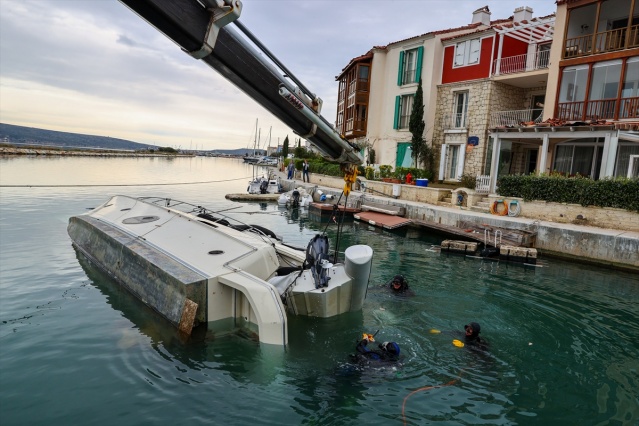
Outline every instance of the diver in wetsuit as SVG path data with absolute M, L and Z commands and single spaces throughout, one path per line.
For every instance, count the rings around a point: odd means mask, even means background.
M 488 342 L 483 339 L 479 336 L 481 329 L 480 323 L 475 322 L 471 322 L 464 326 L 465 334 L 464 340 L 466 345 L 474 346 L 480 349 L 488 349 Z
M 393 276 L 395 277 L 389 282 L 388 286 L 392 291 L 392 292 L 396 294 L 400 294 L 406 296 L 413 296 L 414 292 L 409 288 L 408 284 L 408 280 L 402 275 L 398 275 Z
M 362 338 L 356 346 L 356 354 L 352 355 L 353 360 L 359 363 L 366 363 L 371 361 L 390 362 L 394 362 L 399 360 L 400 348 L 396 342 L 384 342 L 378 345 L 378 349 L 369 349 L 368 344 L 375 341 L 372 335 L 364 333 Z

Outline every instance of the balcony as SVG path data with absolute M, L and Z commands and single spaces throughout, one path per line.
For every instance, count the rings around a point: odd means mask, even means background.
M 345 124 L 345 132 L 346 136 L 358 136 L 365 135 L 366 131 L 367 121 L 365 120 L 360 120 L 348 119 Z
M 639 25 L 634 25 L 629 28 L 622 28 L 566 39 L 565 43 L 563 59 L 568 59 L 596 54 L 612 52 L 624 49 L 639 47 Z
M 549 49 L 544 51 L 538 51 L 533 54 L 523 54 L 494 60 L 493 65 L 493 74 L 498 75 L 511 74 L 548 68 L 549 64 Z
M 639 118 L 639 97 L 631 97 L 618 99 L 614 98 L 608 99 L 573 102 L 559 103 L 558 106 L 557 118 L 568 121 L 591 120 L 603 120 L 635 119 Z
M 491 114 L 490 128 L 509 127 L 516 127 L 524 123 L 537 123 L 541 122 L 543 114 L 542 115 L 543 109 L 526 109 L 524 110 L 516 110 L 495 112 Z

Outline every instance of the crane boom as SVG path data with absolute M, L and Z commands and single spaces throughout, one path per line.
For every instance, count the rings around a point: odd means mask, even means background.
M 173 41 L 190 55 L 205 62 L 288 126 L 297 134 L 309 141 L 327 160 L 339 163 L 349 168 L 362 163 L 358 148 L 343 138 L 320 114 L 322 101 L 305 87 L 256 37 L 237 20 L 241 12 L 242 4 L 240 0 L 119 0 Z

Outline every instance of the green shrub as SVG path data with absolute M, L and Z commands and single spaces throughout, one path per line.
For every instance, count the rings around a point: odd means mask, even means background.
M 464 174 L 461 177 L 461 186 L 470 189 L 475 189 L 476 187 L 476 176 L 472 175 Z
M 418 168 L 413 168 L 397 167 L 394 173 L 393 172 L 393 177 L 400 178 L 398 179 L 404 180 L 406 175 L 410 173 L 414 182 L 415 179 L 427 179 L 432 180 L 433 176 L 432 172 L 430 170 L 426 170 Z
M 497 183 L 499 195 L 506 197 L 518 197 L 527 200 L 538 200 L 551 202 L 577 204 L 584 206 L 592 206 L 618 208 L 634 211 L 639 211 L 639 179 L 622 177 L 616 178 L 607 178 L 595 181 L 580 175 L 569 177 L 554 173 L 549 175 L 509 175 L 499 177 Z
M 383 178 L 387 178 L 391 177 L 392 173 L 392 166 L 388 165 L 380 165 L 380 177 Z

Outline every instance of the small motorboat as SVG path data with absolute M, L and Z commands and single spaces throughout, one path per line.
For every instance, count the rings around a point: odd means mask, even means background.
M 278 194 L 282 192 L 282 186 L 279 178 L 269 174 L 268 178 L 263 176 L 257 177 L 250 181 L 247 190 L 249 194 Z
M 287 208 L 291 208 L 308 207 L 313 200 L 312 195 L 308 193 L 304 188 L 300 187 L 282 194 L 281 194 L 278 200 L 278 204 L 281 206 L 286 206 Z
M 215 335 L 239 330 L 250 330 L 262 343 L 286 345 L 288 341 L 288 315 L 297 315 L 324 318 L 362 309 L 371 271 L 373 251 L 368 245 L 354 245 L 345 249 L 343 263 L 329 254 L 329 241 L 326 235 L 316 235 L 305 248 L 287 244 L 272 231 L 257 225 L 239 223 L 200 206 L 165 198 L 133 198 L 125 196 L 114 196 L 99 207 L 69 219 L 68 232 L 75 247 L 93 263 L 103 269 L 143 302 L 152 308 L 188 336 L 196 326 L 204 326 Z

